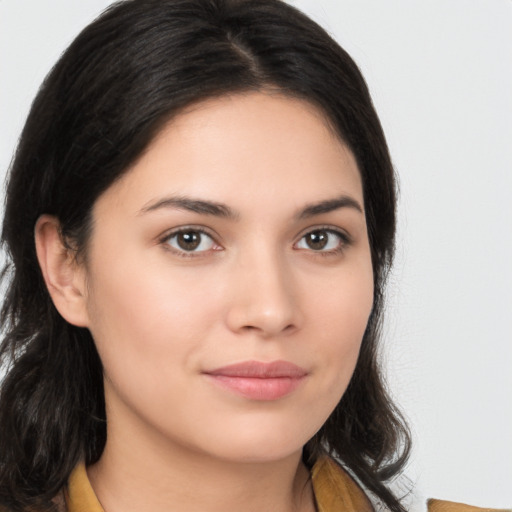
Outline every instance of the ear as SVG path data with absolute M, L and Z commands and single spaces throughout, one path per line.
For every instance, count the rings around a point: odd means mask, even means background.
M 56 308 L 64 319 L 74 325 L 81 327 L 88 327 L 88 322 L 86 295 L 86 288 L 85 269 L 76 261 L 75 253 L 64 244 L 60 231 L 60 224 L 57 218 L 46 214 L 39 217 L 35 226 L 35 242 L 38 261 L 49 293 Z

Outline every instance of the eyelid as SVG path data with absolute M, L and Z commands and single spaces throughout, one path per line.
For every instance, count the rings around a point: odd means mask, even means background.
M 303 237 L 309 233 L 316 231 L 321 231 L 323 230 L 332 232 L 349 241 L 354 240 L 347 230 L 336 225 L 328 224 L 319 224 L 317 225 L 311 225 L 306 228 L 302 229 L 297 236 L 297 240 Z

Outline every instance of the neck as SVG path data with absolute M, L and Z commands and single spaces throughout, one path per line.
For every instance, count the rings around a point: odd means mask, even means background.
M 259 512 L 266 509 L 275 512 L 315 512 L 314 499 L 308 471 L 301 461 L 301 453 L 297 452 L 280 459 L 268 461 L 241 461 L 224 460 L 172 443 L 156 434 L 149 436 L 123 429 L 115 429 L 115 425 L 109 423 L 106 447 L 99 461 L 87 469 L 91 484 L 105 512 L 133 512 L 143 510 L 155 512 L 168 512 L 173 509 L 182 512 Z

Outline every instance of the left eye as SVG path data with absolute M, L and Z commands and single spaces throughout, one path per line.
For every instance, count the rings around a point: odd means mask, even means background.
M 321 252 L 334 252 L 338 249 L 341 249 L 345 240 L 341 234 L 332 230 L 324 229 L 319 229 L 310 232 L 303 236 L 295 246 L 299 249 L 306 249 Z
M 197 230 L 190 230 L 180 231 L 168 237 L 166 243 L 176 250 L 182 252 L 202 252 L 210 250 L 214 248 L 216 244 L 212 238 L 204 232 Z

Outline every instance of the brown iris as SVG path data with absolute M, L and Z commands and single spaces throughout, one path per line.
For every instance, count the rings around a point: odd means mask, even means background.
M 182 249 L 186 251 L 192 251 L 196 249 L 200 245 L 201 241 L 201 233 L 194 231 L 184 231 L 186 232 L 181 232 L 176 235 L 176 241 L 178 246 Z
M 320 250 L 324 249 L 327 244 L 329 240 L 329 233 L 324 230 L 318 230 L 307 234 L 305 237 L 306 244 L 313 250 Z

